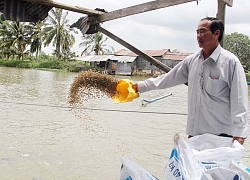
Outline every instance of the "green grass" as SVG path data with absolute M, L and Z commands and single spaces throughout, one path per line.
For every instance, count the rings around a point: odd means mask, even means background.
M 92 68 L 88 65 L 90 64 L 85 64 L 85 62 L 77 61 L 65 61 L 47 60 L 42 60 L 35 62 L 36 61 L 31 61 L 9 60 L 0 60 L 0 66 L 5 67 L 10 67 L 27 68 L 46 69 L 56 69 L 73 72 L 78 72 L 82 70 L 87 70 Z

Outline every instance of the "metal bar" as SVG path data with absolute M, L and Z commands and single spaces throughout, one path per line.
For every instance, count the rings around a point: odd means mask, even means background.
M 41 4 L 54 7 L 63 9 L 75 12 L 80 13 L 91 15 L 97 15 L 105 13 L 103 12 L 94 10 L 81 7 L 77 6 L 73 6 L 60 3 L 56 2 L 52 0 L 24 0 L 22 1 L 30 2 L 34 3 Z
M 185 3 L 193 1 L 198 1 L 196 0 L 154 0 L 156 1 L 152 1 L 145 3 L 129 7 L 113 11 L 108 13 L 100 14 L 99 17 L 99 22 L 103 22 L 107 21 L 124 17 L 132 15 L 141 13 L 158 9 L 176 5 Z
M 167 97 L 173 94 L 171 93 L 168 93 L 168 94 L 152 99 L 146 99 L 142 98 L 141 100 L 143 105 L 143 101 L 149 103 L 151 103 L 159 100 Z
M 154 65 L 158 68 L 166 72 L 168 72 L 172 69 L 171 68 L 154 58 L 141 51 L 135 47 L 128 43 L 123 40 L 115 35 L 99 26 L 97 26 L 97 30 L 98 30 L 112 39 L 122 45 L 138 55 L 149 62 Z

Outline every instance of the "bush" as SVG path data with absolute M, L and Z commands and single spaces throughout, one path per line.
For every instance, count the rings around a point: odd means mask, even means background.
M 30 61 L 26 61 L 12 60 L 0 60 L 0 64 L 1 66 L 10 67 L 26 68 L 30 68 L 31 67 L 30 65 Z
M 60 62 L 59 61 L 55 61 L 47 60 L 49 61 L 43 60 L 44 61 L 39 61 L 35 63 L 35 64 L 38 66 L 33 68 L 41 68 L 56 69 L 60 69 Z
M 250 82 L 250 72 L 247 72 L 246 74 L 246 78 L 247 82 Z
M 77 61 L 64 61 L 46 60 L 41 60 L 36 62 L 34 61 L 29 61 L 11 60 L 0 60 L 0 66 L 9 67 L 29 68 L 35 68 L 44 69 L 42 68 L 51 69 L 58 69 L 73 72 L 78 72 L 83 70 L 87 70 L 91 68 L 88 63 L 86 66 L 85 62 Z

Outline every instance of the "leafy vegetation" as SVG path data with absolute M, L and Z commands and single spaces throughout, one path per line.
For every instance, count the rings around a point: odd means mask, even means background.
M 63 15 L 63 10 L 58 8 L 55 8 L 51 10 L 50 15 L 46 18 L 44 31 L 43 35 L 44 45 L 47 46 L 53 43 L 53 44 L 56 48 L 54 52 L 54 53 L 58 59 L 59 59 L 64 56 L 67 51 L 74 45 L 75 41 L 75 37 L 69 32 L 72 32 L 77 33 L 77 32 L 70 28 L 69 22 L 67 18 L 68 12 L 68 11 L 64 14 Z
M 247 82 L 250 82 L 250 72 L 248 72 L 250 71 L 246 72 L 246 78 Z
M 97 33 L 89 35 L 86 35 L 82 36 L 82 38 L 83 42 L 78 46 L 82 47 L 86 47 L 85 48 L 82 52 L 81 55 L 90 55 L 93 51 L 95 55 L 105 54 L 109 54 L 113 53 L 114 49 L 111 47 L 110 46 L 110 50 L 105 43 L 106 42 L 108 38 L 106 37 L 104 38 L 103 34 L 101 32 L 97 32 Z
M 249 70 L 250 66 L 250 40 L 248 36 L 240 33 L 234 32 L 234 33 L 227 35 L 225 35 L 224 41 L 224 45 L 225 49 L 229 50 L 231 52 L 237 56 L 246 70 Z
M 75 43 L 75 39 L 74 34 L 78 33 L 74 29 L 70 28 L 69 21 L 67 18 L 68 12 L 58 8 L 53 8 L 49 13 L 48 17 L 44 21 L 40 21 L 36 23 L 27 23 L 5 20 L 3 14 L 0 13 L 0 58 L 6 60 L 20 60 L 22 61 L 27 60 L 36 61 L 45 60 L 48 65 L 50 64 L 47 60 L 60 60 L 65 62 L 74 60 L 76 57 L 76 53 L 71 50 L 72 47 Z M 86 48 L 89 54 L 93 53 L 98 54 L 102 53 L 103 55 L 107 52 L 113 52 L 106 48 L 107 45 L 105 43 L 108 37 L 104 38 L 103 34 L 101 32 L 91 35 L 83 35 L 84 42 L 80 44 L 84 51 Z M 50 46 L 51 45 L 55 48 L 52 57 L 47 57 L 42 51 L 42 47 Z M 51 65 L 54 65 L 54 61 Z M 109 48 L 113 49 L 112 47 Z M 10 62 L 6 63 L 9 64 Z
M 93 69 L 96 71 L 98 71 L 98 69 L 95 69 L 93 68 L 87 63 L 79 61 L 63 61 L 45 60 L 33 61 L 29 61 L 23 60 L 25 61 L 15 60 L 0 60 L 0 66 L 8 67 L 27 68 L 46 69 L 55 69 L 72 72 L 78 72 L 82 70 L 86 70 Z

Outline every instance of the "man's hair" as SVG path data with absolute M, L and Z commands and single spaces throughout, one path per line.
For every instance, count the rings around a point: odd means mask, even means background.
M 212 31 L 213 35 L 216 30 L 220 30 L 220 35 L 218 39 L 218 40 L 220 43 L 223 37 L 224 31 L 224 25 L 222 21 L 216 18 L 212 17 L 206 17 L 202 19 L 201 20 L 201 21 L 206 20 L 211 21 L 210 27 L 211 33 Z

